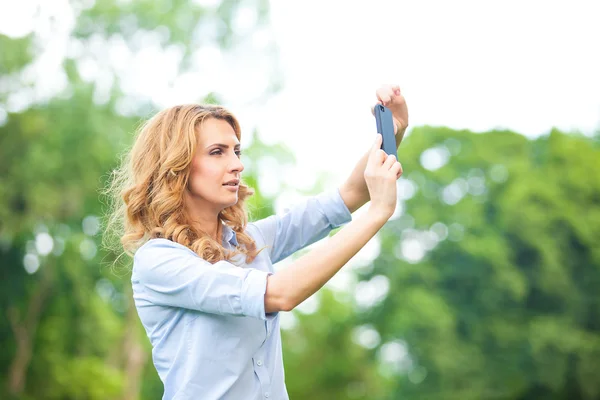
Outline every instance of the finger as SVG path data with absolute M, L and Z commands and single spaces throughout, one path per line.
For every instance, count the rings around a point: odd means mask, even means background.
M 379 134 L 374 135 L 376 136 L 369 153 L 368 162 L 370 164 L 376 164 L 376 158 L 377 158 L 376 154 L 379 149 L 380 151 L 382 140 L 382 136 L 383 135 Z
M 387 92 L 383 92 L 379 96 L 384 106 L 389 104 L 391 100 L 391 94 Z
M 400 162 L 395 162 L 390 169 L 390 173 L 396 174 L 395 175 L 397 180 L 398 179 L 399 179 L 403 172 L 403 170 Z
M 375 115 L 375 106 L 371 106 L 371 112 L 374 117 Z
M 383 86 L 376 90 L 376 95 L 379 101 L 384 105 L 388 104 L 391 100 L 394 93 L 390 85 L 383 85 Z
M 378 174 L 378 171 L 382 171 L 381 169 L 383 164 L 385 160 L 385 153 L 383 150 L 379 150 L 373 153 L 368 159 L 368 163 L 365 169 L 365 172 L 369 171 L 372 175 Z M 386 168 L 383 172 L 388 171 Z
M 395 96 L 400 96 L 401 94 L 401 90 L 399 85 L 395 84 L 386 84 L 388 85 L 384 85 L 380 90 L 385 91 L 389 94 L 390 94 L 392 98 Z
M 373 169 L 377 168 L 382 165 L 385 160 L 385 151 L 381 150 L 382 134 L 376 134 L 376 139 L 371 149 L 367 162 L 368 168 Z
M 384 150 L 379 149 L 376 153 L 376 157 L 378 164 L 380 167 L 385 163 L 387 155 Z
M 373 144 L 371 149 L 371 153 L 375 152 L 375 151 L 380 149 L 382 141 L 382 135 L 378 133 L 379 134 L 376 134 L 375 140 Z
M 383 162 L 383 167 L 385 170 L 389 170 L 394 164 L 396 161 L 396 157 L 393 155 L 387 155 L 386 153 L 386 158 L 384 164 Z

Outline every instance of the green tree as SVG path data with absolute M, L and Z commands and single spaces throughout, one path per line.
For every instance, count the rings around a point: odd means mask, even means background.
M 588 138 L 556 131 L 532 141 L 512 132 L 495 131 L 482 134 L 423 126 L 414 130 L 399 153 L 406 172 L 400 187 L 404 213 L 387 224 L 381 235 L 382 251 L 363 280 L 383 275 L 389 279 L 389 292 L 384 300 L 363 313 L 361 320 L 374 325 L 382 337 L 381 354 L 389 353 L 386 343 L 400 343 L 403 350 L 385 358 L 398 377 L 391 398 L 479 399 L 486 398 L 526 399 L 600 399 L 600 386 L 597 376 L 600 357 L 600 252 L 597 244 L 600 238 L 600 151 L 596 143 Z

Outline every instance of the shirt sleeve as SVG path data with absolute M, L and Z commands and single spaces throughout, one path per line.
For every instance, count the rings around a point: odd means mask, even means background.
M 305 200 L 294 206 L 283 214 L 271 216 L 253 223 L 263 237 L 273 263 L 280 261 L 295 252 L 325 237 L 333 229 L 338 227 L 351 220 L 351 214 L 340 195 L 338 188 L 334 191 L 323 193 Z
M 135 253 L 132 281 L 135 286 L 136 282 L 142 289 L 134 294 L 140 300 L 146 300 L 156 305 L 178 307 L 216 314 L 238 316 L 247 316 L 266 320 L 269 315 L 265 315 L 264 298 L 266 290 L 267 276 L 271 273 L 251 268 L 242 268 L 225 261 L 212 264 L 202 259 L 186 247 L 165 239 L 154 239 L 143 246 Z

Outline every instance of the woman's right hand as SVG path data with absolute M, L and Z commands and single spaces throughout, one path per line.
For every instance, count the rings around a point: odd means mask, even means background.
M 387 221 L 394 213 L 397 202 L 397 195 L 396 182 L 402 174 L 402 168 L 400 164 L 393 155 L 387 155 L 381 148 L 382 134 L 375 134 L 376 138 L 369 155 L 364 174 L 365 181 L 370 195 L 371 203 L 369 211 L 373 212 Z

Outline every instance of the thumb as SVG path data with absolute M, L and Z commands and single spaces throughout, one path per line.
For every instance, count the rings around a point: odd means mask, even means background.
M 381 164 L 381 160 L 377 160 L 381 158 L 381 157 L 380 151 L 381 152 L 382 135 L 378 133 L 374 136 L 376 136 L 375 140 L 371 148 L 367 162 L 367 164 L 371 166 L 371 168 L 373 168 L 378 165 Z

